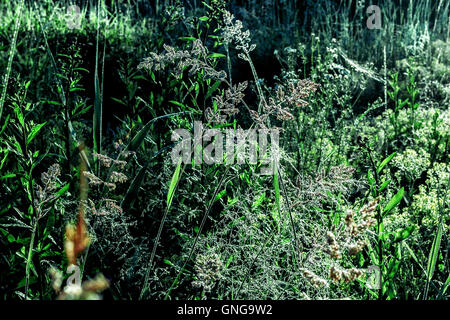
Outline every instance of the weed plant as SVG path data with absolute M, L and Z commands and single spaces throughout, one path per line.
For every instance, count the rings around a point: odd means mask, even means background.
M 197 1 L 0 1 L 0 75 L 0 291 L 3 300 L 98 299 L 333 299 L 384 300 L 403 299 L 436 300 L 449 298 L 450 164 L 450 87 L 449 2 L 424 0 L 368 1 L 296 1 L 292 0 L 232 1 L 213 0 Z M 245 158 L 232 164 L 198 161 L 199 150 L 194 147 L 189 162 L 173 161 L 171 154 L 182 142 L 172 138 L 176 129 L 186 129 L 193 134 L 198 121 L 207 129 L 232 131 L 277 129 L 280 133 L 279 146 L 269 148 L 276 165 L 269 175 L 259 174 L 268 161 Z M 382 29 L 371 30 L 366 27 L 368 5 L 377 4 L 382 10 Z M 246 148 L 238 144 L 232 159 Z M 80 10 L 76 17 L 70 9 L 77 5 Z M 369 270 L 378 271 L 378 277 L 370 278 Z M 256 150 L 265 150 L 260 140 Z

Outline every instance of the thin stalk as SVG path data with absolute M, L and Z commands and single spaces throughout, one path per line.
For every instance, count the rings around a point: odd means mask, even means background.
M 153 263 L 154 258 L 156 254 L 156 249 L 157 249 L 162 232 L 170 207 L 170 205 L 167 205 L 162 219 L 160 223 L 156 238 L 155 237 L 155 242 L 153 246 L 151 255 L 147 269 L 145 277 L 143 286 L 140 293 L 139 300 L 141 300 L 142 299 L 147 288 L 151 269 L 152 269 Z M 180 178 L 186 167 L 186 163 L 183 167 L 182 171 L 180 173 Z M 179 177 L 175 188 L 178 186 L 180 179 Z
M 6 72 L 4 76 L 3 83 L 3 87 L 2 94 L 0 100 L 0 119 L 1 121 L 3 109 L 6 96 L 7 88 L 9 80 L 9 78 L 12 68 L 12 64 L 16 49 L 16 46 L 19 28 L 20 19 L 21 19 L 23 11 L 22 8 L 24 1 L 25 0 L 22 0 L 18 8 L 18 11 L 15 23 L 13 38 L 10 49 L 7 67 Z
M 269 242 L 274 236 L 276 234 L 272 232 L 272 234 L 271 232 L 267 238 L 267 239 L 261 247 L 257 254 L 252 261 L 252 262 L 244 278 L 241 282 L 237 291 L 236 296 L 238 297 L 242 288 L 243 284 L 245 283 L 248 278 L 250 274 L 250 270 L 252 270 L 254 265 L 258 258 Z
M 173 281 L 164 298 L 166 300 L 175 285 L 178 281 L 178 280 L 185 268 L 187 264 L 191 259 L 195 250 L 195 248 L 202 231 L 210 212 L 213 204 L 223 184 L 224 184 L 225 178 L 230 170 L 231 166 L 228 166 L 225 171 L 222 175 L 218 185 L 216 188 L 214 193 L 210 201 L 207 209 L 204 215 L 193 244 L 192 244 L 188 258 L 184 262 L 182 267 L 178 273 L 174 281 Z M 237 153 L 239 155 L 240 150 L 246 145 L 242 144 L 235 152 L 233 155 L 233 159 Z M 253 128 L 254 124 L 252 124 L 249 129 L 250 130 Z
M 257 73 L 251 58 L 249 52 L 245 50 L 244 53 L 250 66 L 255 82 L 260 100 L 258 108 L 258 113 L 261 114 L 263 104 L 265 104 L 265 98 L 263 93 L 262 90 Z
M 50 58 L 51 63 L 55 74 L 59 73 L 58 72 L 58 68 L 55 59 L 48 43 L 47 36 L 39 14 L 37 14 L 39 25 L 42 32 L 43 37 L 46 47 L 47 52 Z M 80 153 L 80 155 L 86 163 L 90 171 L 91 167 L 89 161 L 82 145 L 78 140 L 70 118 L 68 120 L 68 127 L 72 138 L 76 143 Z M 56 76 L 55 79 L 59 89 L 60 96 L 61 102 L 65 109 L 67 101 L 63 86 L 58 76 Z M 35 4 L 36 11 L 40 10 L 35 2 Z
M 102 126 L 102 95 L 99 80 L 98 59 L 99 61 L 99 48 L 100 26 L 100 22 L 101 0 L 97 7 L 97 24 L 96 47 L 95 67 L 94 84 L 94 95 L 95 93 L 94 102 L 93 129 L 93 133 L 94 149 L 97 154 L 101 154 Z M 101 175 L 100 174 L 100 164 L 98 159 L 96 164 L 97 168 L 97 176 Z
M 299 243 L 297 235 L 293 218 L 291 211 L 291 207 L 286 189 L 286 187 L 277 167 L 276 169 L 278 172 L 278 176 L 280 183 L 285 199 L 288 212 L 289 215 L 292 228 L 295 242 L 296 246 L 299 246 L 300 243 Z M 294 257 L 299 265 L 300 261 L 298 258 L 297 253 L 295 249 L 297 247 L 294 247 Z
M 33 224 L 33 228 L 30 241 L 26 265 L 26 275 L 25 288 L 24 295 L 25 293 L 25 298 L 28 299 L 29 282 L 30 274 L 30 267 L 32 259 L 32 255 L 37 227 L 37 217 L 35 217 Z

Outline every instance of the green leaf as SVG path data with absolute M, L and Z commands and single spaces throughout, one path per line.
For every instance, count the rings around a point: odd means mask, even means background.
M 56 194 L 59 196 L 61 196 L 65 193 L 66 193 L 70 186 L 70 184 L 68 183 L 60 189 Z
M 396 233 L 395 235 L 392 243 L 400 242 L 408 238 L 411 234 L 414 231 L 415 227 L 414 225 L 407 227 L 404 229 L 397 232 Z
M 405 244 L 404 244 L 407 249 L 409 252 L 414 261 L 423 269 L 422 265 L 420 264 L 419 260 L 416 256 L 414 252 L 406 242 Z
M 99 57 L 98 47 L 99 39 L 97 33 L 96 59 L 95 61 L 94 82 L 94 103 L 93 126 L 93 133 L 94 151 L 99 154 L 101 153 L 102 135 L 102 124 L 103 116 L 102 118 L 103 108 L 103 102 L 102 100 L 103 96 L 102 87 L 100 86 L 99 73 L 99 69 L 98 65 Z
M 214 201 L 215 202 L 219 200 L 225 195 L 226 195 L 226 189 L 223 190 L 217 194 L 217 195 Z
M 143 128 L 136 134 L 127 147 L 126 150 L 131 151 L 137 151 L 137 150 L 141 145 L 145 139 L 148 133 L 149 133 L 153 123 L 158 120 L 166 118 L 172 117 L 183 114 L 190 113 L 192 113 L 188 111 L 184 111 L 184 112 L 175 113 L 171 114 L 167 114 L 153 119 L 147 122 Z
M 278 170 L 275 170 L 274 175 L 274 187 L 275 191 L 276 203 L 278 210 L 279 215 L 280 213 L 280 194 L 279 185 Z
M 384 182 L 383 183 L 380 187 L 379 190 L 379 192 L 381 192 L 390 184 L 391 180 L 390 178 L 389 180 L 388 180 Z
M 170 266 L 174 266 L 174 264 L 170 261 L 168 259 L 164 259 L 163 262 L 168 265 Z
M 205 97 L 205 101 L 206 100 L 215 92 L 222 82 L 218 80 L 219 81 L 216 81 L 212 87 L 210 87 Z
M 10 119 L 10 115 L 8 114 L 5 119 L 5 122 L 2 127 L 0 131 L 0 136 L 2 135 L 6 128 L 8 124 Z
M 171 100 L 171 101 L 168 102 L 171 103 L 180 107 L 184 109 L 186 109 L 186 106 L 183 104 L 179 102 Z
M 262 193 L 260 197 L 252 204 L 252 209 L 256 209 L 260 207 L 263 202 L 265 198 L 265 193 Z
M 439 297 L 442 297 L 445 293 L 450 285 L 450 273 L 449 275 L 441 290 L 439 294 Z
M 231 263 L 233 259 L 233 255 L 231 255 L 227 260 L 227 262 L 225 264 L 225 268 L 228 268 Z
M 61 105 L 61 103 L 57 101 L 43 101 L 41 102 L 46 103 L 54 105 L 59 105 L 57 106 Z
M 8 242 L 11 243 L 15 242 L 15 239 L 13 235 L 12 234 L 8 234 L 7 237 Z
M 72 70 L 77 71 L 83 71 L 87 73 L 89 73 L 89 70 L 86 69 L 81 67 L 77 67 Z
M 387 275 L 388 279 L 393 279 L 397 272 L 401 261 L 395 257 L 392 257 L 389 262 L 388 269 L 389 270 Z
M 10 173 L 11 174 L 7 174 L 5 175 L 0 177 L 0 180 L 9 179 L 7 178 L 12 178 L 16 177 L 16 174 Z
M 126 106 L 127 104 L 123 101 L 119 99 L 112 97 L 111 98 L 112 100 L 122 105 Z
M 442 223 L 440 220 L 439 224 L 438 229 L 431 248 L 429 255 L 427 267 L 427 281 L 431 281 L 432 278 L 434 273 L 435 268 L 439 253 L 440 246 L 442 235 Z
M 25 126 L 23 113 L 21 111 L 19 107 L 20 106 L 15 105 L 14 112 L 21 126 L 23 127 Z
M 384 160 L 382 162 L 378 167 L 377 170 L 378 175 L 384 168 L 392 159 L 396 154 L 396 152 L 393 153 Z
M 214 9 L 214 8 L 210 6 L 207 2 L 203 1 L 202 0 L 202 4 L 209 9 L 213 11 Z
M 384 208 L 382 216 L 386 216 L 394 207 L 398 205 L 403 197 L 404 193 L 404 187 L 402 187 L 397 193 L 389 202 L 385 208 Z
M 209 55 L 208 58 L 222 58 L 226 57 L 226 55 L 218 53 L 213 53 Z
M 370 171 L 368 171 L 368 181 L 370 186 L 373 186 L 375 184 L 375 180 L 373 176 L 373 173 Z
M 37 125 L 32 128 L 30 133 L 28 135 L 27 140 L 27 144 L 28 144 L 34 139 L 37 134 L 41 129 L 47 122 L 43 122 L 45 123 L 39 124 Z
M 2 160 L 0 162 L 0 171 L 3 168 L 4 164 L 5 163 L 9 153 L 10 152 L 9 149 L 6 149 L 2 152 L 4 152 L 4 156 Z
M 194 37 L 179 37 L 180 40 L 184 40 L 193 41 L 198 40 Z
M 86 91 L 85 90 L 84 88 L 74 87 L 72 88 L 70 88 L 69 92 Z
M 127 150 L 132 151 L 137 151 L 137 150 L 141 145 L 147 136 L 150 131 L 153 121 L 150 120 L 134 137 L 129 144 L 127 148 Z
M 174 195 L 175 189 L 178 183 L 179 177 L 180 172 L 181 168 L 182 161 L 179 161 L 171 180 L 167 197 L 167 205 L 169 210 L 171 206 L 171 205 Z

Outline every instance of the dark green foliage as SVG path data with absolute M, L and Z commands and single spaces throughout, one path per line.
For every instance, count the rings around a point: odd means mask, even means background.
M 258 1 L 42 1 L 0 1 L 0 270 L 1 299 L 24 299 L 87 298 L 67 285 L 67 224 L 75 222 L 80 209 L 84 212 L 91 245 L 77 257 L 83 282 L 101 273 L 109 280 L 109 289 L 102 294 L 107 299 L 449 299 L 450 166 L 450 86 L 449 1 L 377 1 L 383 13 L 382 30 L 371 30 L 366 27 L 368 1 Z M 267 162 L 246 158 L 239 164 L 197 162 L 193 147 L 190 163 L 172 162 L 171 152 L 181 144 L 172 135 L 177 128 L 193 133 L 196 121 L 208 129 L 224 130 L 280 128 L 279 158 L 279 165 L 268 175 L 260 175 Z M 69 28 L 67 7 L 79 3 L 80 27 Z M 372 286 L 365 271 L 372 268 L 380 271 L 380 282 Z M 81 182 L 85 176 L 90 184 L 86 201 Z M 263 150 L 262 141 L 256 142 L 257 151 Z

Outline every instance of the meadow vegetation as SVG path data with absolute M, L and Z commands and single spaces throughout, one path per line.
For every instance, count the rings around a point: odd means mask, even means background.
M 47 300 L 58 299 L 296 299 L 429 300 L 448 299 L 450 295 L 450 181 L 450 83 L 449 0 L 409 0 L 381 1 L 207 0 L 0 1 L 0 291 L 2 300 L 25 299 Z M 280 131 L 279 146 L 275 151 L 279 160 L 271 175 L 260 175 L 262 161 L 224 164 L 172 162 L 171 152 L 179 142 L 172 139 L 172 132 L 181 128 L 193 133 L 197 120 L 207 129 L 243 130 L 276 128 Z M 375 3 L 382 11 L 382 29 L 368 29 L 366 8 Z M 81 282 L 73 281 L 74 264 L 78 267 Z M 370 278 L 368 270 L 379 271 L 379 278 Z M 80 9 L 79 16 L 73 15 L 74 4 Z

